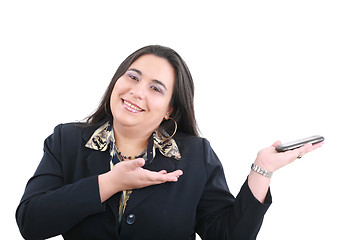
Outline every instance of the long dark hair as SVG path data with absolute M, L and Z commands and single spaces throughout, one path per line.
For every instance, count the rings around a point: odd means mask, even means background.
M 186 64 L 179 54 L 172 49 L 167 47 L 156 45 L 151 45 L 142 48 L 134 52 L 123 61 L 115 73 L 96 111 L 86 119 L 86 123 L 90 125 L 95 125 L 104 123 L 113 120 L 113 118 L 110 107 L 110 97 L 116 82 L 128 69 L 133 62 L 143 55 L 147 54 L 151 54 L 167 59 L 174 69 L 176 73 L 176 76 L 173 93 L 170 104 L 173 108 L 171 116 L 178 124 L 178 131 L 192 135 L 199 136 L 194 110 L 194 85 L 192 77 Z M 166 126 L 161 126 L 165 129 L 169 128 Z M 164 121 L 165 125 L 170 121 Z

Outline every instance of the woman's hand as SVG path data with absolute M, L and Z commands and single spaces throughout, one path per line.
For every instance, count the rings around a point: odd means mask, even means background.
M 164 169 L 158 172 L 152 171 L 142 168 L 145 164 L 145 160 L 141 158 L 133 160 L 127 160 L 119 163 L 114 166 L 111 172 L 113 185 L 117 188 L 118 191 L 142 188 L 147 186 L 159 184 L 166 182 L 176 182 L 182 174 L 182 170 L 177 170 L 168 174 Z
M 307 153 L 312 151 L 322 146 L 324 142 L 313 145 L 310 143 L 296 149 L 280 153 L 276 151 L 275 147 L 281 144 L 279 140 L 271 146 L 267 148 L 260 150 L 255 161 L 255 164 L 268 171 L 273 172 L 290 163 L 303 156 Z
M 280 153 L 274 149 L 282 142 L 278 141 L 269 147 L 260 150 L 255 161 L 255 165 L 257 165 L 261 168 L 268 171 L 273 172 L 303 156 L 307 153 L 312 151 L 322 146 L 324 142 L 318 143 L 313 145 L 309 143 L 297 149 Z M 253 194 L 260 202 L 264 203 L 269 187 L 270 183 L 270 179 L 255 172 L 251 170 L 248 179 L 248 183 L 249 187 Z
M 114 166 L 112 170 L 106 173 L 99 176 L 99 188 L 100 192 L 101 202 L 103 202 L 109 198 L 116 193 L 125 190 L 137 189 L 152 185 L 155 185 L 167 182 L 176 182 L 183 173 L 180 169 L 169 173 L 165 169 L 158 172 L 152 171 L 142 168 L 145 164 L 145 160 L 141 158 L 138 159 L 122 161 Z

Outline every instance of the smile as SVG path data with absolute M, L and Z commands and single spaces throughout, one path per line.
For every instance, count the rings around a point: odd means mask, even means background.
M 122 99 L 123 104 L 124 108 L 133 113 L 137 113 L 145 111 L 144 110 L 135 104 L 128 101 L 124 99 Z

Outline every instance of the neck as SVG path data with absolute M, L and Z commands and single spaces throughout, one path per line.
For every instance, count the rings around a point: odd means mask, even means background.
M 115 140 L 115 143 L 118 149 L 121 153 L 122 155 L 127 156 L 131 156 L 133 157 L 138 155 L 146 149 L 148 142 L 149 138 L 151 134 L 139 134 L 138 135 L 136 131 L 130 131 L 127 129 L 118 128 L 114 123 L 113 127 Z

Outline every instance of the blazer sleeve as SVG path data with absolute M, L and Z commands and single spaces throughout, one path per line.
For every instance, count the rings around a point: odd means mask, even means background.
M 264 216 L 272 201 L 270 190 L 268 192 L 264 203 L 259 202 L 253 195 L 248 185 L 248 181 L 246 180 L 236 198 L 230 193 L 225 179 L 223 168 L 218 158 L 212 149 L 208 141 L 204 139 L 204 162 L 207 174 L 207 180 L 197 211 L 197 225 L 196 230 L 203 240 L 207 240 L 224 239 L 222 240 L 233 239 L 244 239 L 248 240 L 255 239 L 261 227 Z
M 61 132 L 62 124 L 55 128 L 54 133 L 45 140 L 44 145 L 44 153 L 41 161 L 34 175 L 28 182 L 23 196 L 16 212 L 16 219 L 21 233 L 25 239 L 45 239 L 65 232 L 88 216 L 105 210 L 102 204 L 101 204 L 98 185 L 98 176 L 87 177 L 73 183 L 64 185 L 61 154 Z

